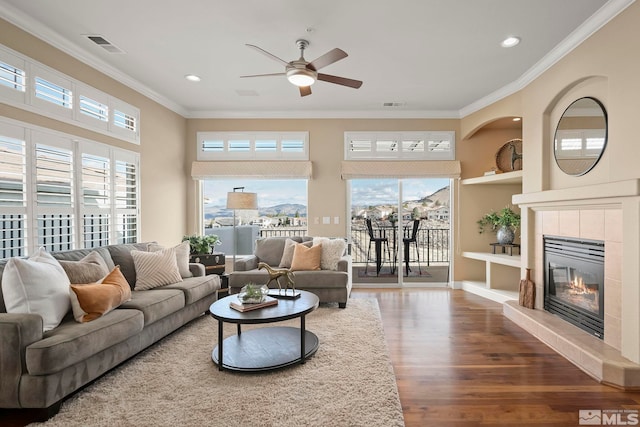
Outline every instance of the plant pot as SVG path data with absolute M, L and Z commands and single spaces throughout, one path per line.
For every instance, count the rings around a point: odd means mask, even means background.
M 515 238 L 515 234 L 512 228 L 505 226 L 499 227 L 496 234 L 498 243 L 504 245 L 508 244 L 512 244 Z

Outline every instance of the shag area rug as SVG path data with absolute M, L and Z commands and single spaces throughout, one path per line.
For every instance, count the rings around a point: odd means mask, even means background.
M 256 374 L 220 372 L 210 358 L 217 341 L 217 322 L 209 315 L 202 316 L 106 375 L 65 402 L 57 415 L 45 423 L 31 424 L 47 426 L 256 426 L 403 426 L 404 422 L 396 384 L 384 337 L 378 304 L 375 299 L 350 299 L 345 310 L 333 305 L 322 305 L 306 317 L 306 327 L 318 336 L 320 343 L 319 350 L 302 365 L 297 365 L 281 370 Z M 276 325 L 299 327 L 299 318 Z M 235 325 L 225 324 L 225 336 L 235 333 Z

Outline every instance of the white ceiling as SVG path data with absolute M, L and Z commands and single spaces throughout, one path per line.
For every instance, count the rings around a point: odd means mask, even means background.
M 630 4 L 633 0 L 300 0 L 116 0 L 104 1 L 68 0 L 0 0 L 0 16 L 128 85 L 186 117 L 461 117 L 520 88 Z M 343 49 L 350 56 L 323 69 L 324 73 L 362 80 L 365 84 L 358 90 L 320 81 L 312 86 L 313 95 L 301 98 L 297 89 L 282 76 L 241 79 L 241 75 L 283 72 L 284 66 L 245 46 L 254 44 L 287 61 L 297 59 L 300 54 L 294 42 L 300 37 L 311 41 L 304 57 L 310 61 L 336 47 Z M 100 35 L 126 53 L 120 54 L 109 53 L 86 39 L 87 34 Z M 511 49 L 500 48 L 500 42 L 511 34 L 522 38 L 521 44 Z M 193 83 L 183 78 L 191 73 L 201 76 L 201 82 Z M 401 103 L 401 107 L 383 107 L 385 102 Z

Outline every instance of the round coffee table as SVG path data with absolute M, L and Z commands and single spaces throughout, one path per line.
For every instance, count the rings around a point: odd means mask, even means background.
M 318 307 L 319 299 L 314 293 L 300 290 L 301 296 L 295 299 L 278 298 L 278 304 L 246 312 L 240 312 L 230 307 L 230 302 L 238 302 L 236 294 L 228 296 L 217 301 L 210 306 L 210 313 L 218 322 L 218 346 L 212 351 L 212 359 L 218 366 L 220 370 L 224 369 L 247 372 L 256 372 L 277 369 L 299 363 L 305 363 L 306 358 L 314 354 L 318 350 L 319 340 L 315 334 L 305 329 L 305 316 Z M 279 322 L 300 317 L 300 328 L 290 327 L 264 327 L 242 332 L 241 325 Z M 223 326 L 224 322 L 237 324 L 237 334 L 223 340 Z

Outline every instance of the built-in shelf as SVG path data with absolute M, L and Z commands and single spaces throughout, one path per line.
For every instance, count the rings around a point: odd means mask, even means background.
M 515 290 L 494 289 L 487 287 L 486 282 L 470 281 L 465 281 L 467 280 L 461 282 L 461 289 L 502 304 L 506 303 L 508 301 L 518 300 L 519 296 L 519 292 Z
M 520 268 L 521 264 L 521 259 L 520 255 L 497 254 L 481 252 L 463 252 L 462 256 L 466 258 L 474 259 L 497 264 Z
M 462 185 L 494 184 L 501 184 L 505 185 L 510 184 L 522 184 L 522 170 L 518 171 L 508 172 L 474 178 L 470 178 L 462 180 Z

